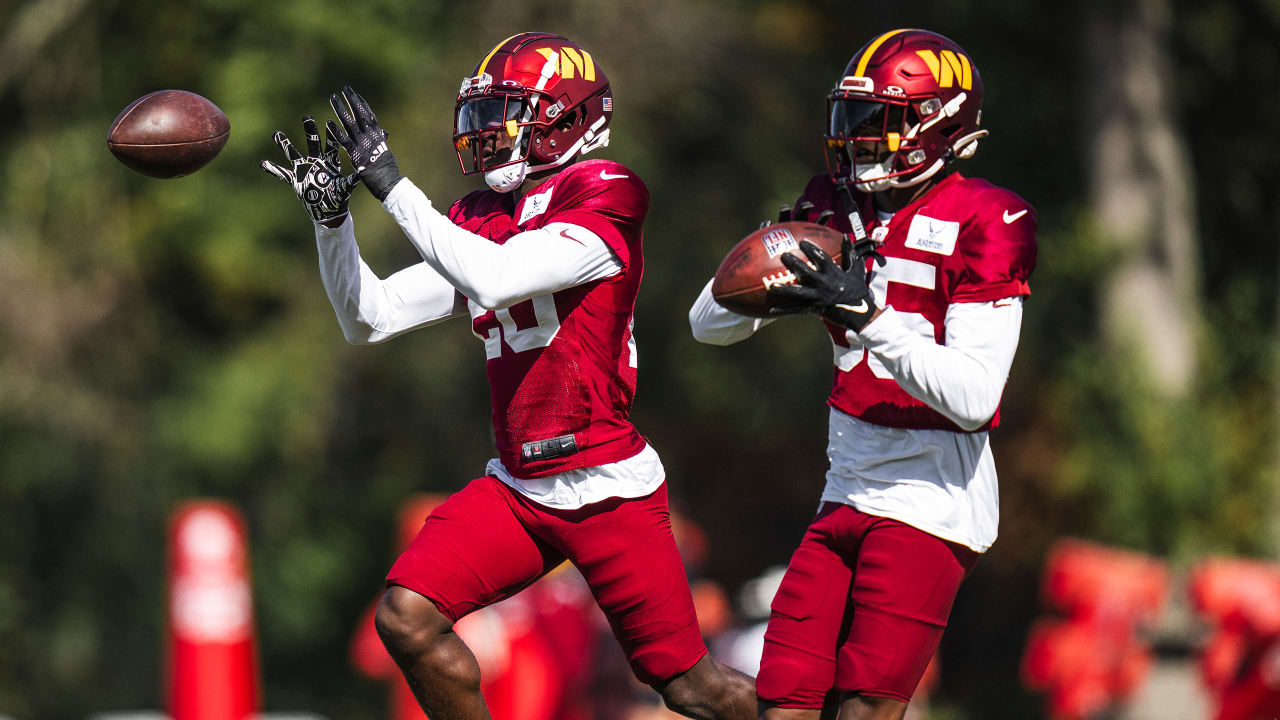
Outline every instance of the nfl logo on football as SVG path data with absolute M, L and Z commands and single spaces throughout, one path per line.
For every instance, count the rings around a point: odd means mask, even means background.
M 791 250 L 798 249 L 798 243 L 791 231 L 785 228 L 778 228 L 762 235 L 761 240 L 768 255 L 772 259 L 778 255 Z

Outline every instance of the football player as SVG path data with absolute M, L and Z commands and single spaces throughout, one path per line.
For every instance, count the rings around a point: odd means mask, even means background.
M 417 537 L 393 564 L 376 618 L 377 630 L 432 720 L 487 719 L 476 658 L 451 629 L 461 617 L 520 591 L 567 559 L 582 572 L 637 677 L 660 692 L 670 707 L 693 718 L 746 718 L 755 715 L 752 679 L 711 660 L 700 635 L 686 575 L 672 537 L 663 464 L 629 420 L 638 370 L 632 315 L 642 272 L 642 225 L 648 209 L 649 192 L 633 171 L 613 161 L 580 159 L 607 144 L 613 106 L 609 81 L 591 53 L 558 34 L 524 33 L 505 39 L 483 57 L 457 94 L 453 140 L 464 175 L 482 174 L 488 186 L 454 202 L 443 215 L 401 171 L 366 100 L 349 88 L 329 100 L 342 125 L 329 121 L 323 146 L 314 119 L 304 118 L 308 153 L 303 156 L 281 132 L 275 135 L 289 164 L 262 163 L 266 170 L 292 185 L 314 220 L 322 280 L 348 342 L 374 343 L 456 316 L 469 316 L 474 334 L 483 341 L 498 454 L 484 471 L 430 514 Z M 424 260 L 384 279 L 376 276 L 361 259 L 347 202 L 357 181 L 376 195 Z M 344 147 L 357 173 L 341 177 L 336 145 Z
M 777 314 L 810 311 L 820 314 L 834 345 L 834 384 L 829 400 L 829 467 L 819 509 L 795 552 L 773 602 L 757 685 L 763 719 L 838 717 L 842 720 L 900 719 L 943 633 L 958 586 L 996 537 L 998 509 L 996 474 L 987 431 L 999 423 L 998 403 L 1017 347 L 1024 298 L 1036 259 L 1035 212 L 1018 194 L 952 171 L 953 161 L 972 156 L 981 137 L 982 80 L 969 55 L 948 38 L 925 30 L 899 29 L 877 36 L 855 54 L 828 97 L 827 172 L 814 177 L 784 219 L 826 220 L 848 235 L 839 264 L 810 242 L 800 244 L 808 262 L 791 253 L 782 259 L 799 282 L 769 291 L 784 302 Z M 743 340 L 771 321 L 731 313 L 716 303 L 707 284 L 689 313 L 694 335 L 701 342 L 726 345 Z

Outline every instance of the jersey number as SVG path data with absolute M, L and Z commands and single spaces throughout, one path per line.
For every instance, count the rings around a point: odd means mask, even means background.
M 514 353 L 545 347 L 553 341 L 560 328 L 560 324 L 552 294 L 535 297 L 513 306 L 486 313 L 473 319 L 473 333 L 484 341 L 486 360 L 501 357 L 503 342 Z M 518 328 L 512 315 L 511 308 L 532 307 L 536 322 L 532 327 Z
M 912 260 L 890 257 L 884 266 L 877 269 L 869 288 L 881 306 L 885 304 L 890 283 L 901 283 L 929 290 L 936 290 L 936 268 L 932 265 Z M 832 333 L 835 366 L 847 373 L 866 359 L 874 376 L 883 379 L 889 379 L 893 376 L 876 357 L 870 357 L 863 344 L 850 333 L 846 333 L 844 329 L 828 325 Z M 925 337 L 934 338 L 934 326 L 922 313 L 895 311 L 909 328 Z
M 556 309 L 553 295 L 542 295 L 506 308 L 473 316 L 473 334 L 483 340 L 487 360 L 501 357 L 503 342 L 514 354 L 549 346 L 561 328 Z M 638 368 L 637 349 L 633 329 L 634 315 L 628 318 L 627 336 L 627 360 L 629 368 Z M 519 329 L 510 309 L 530 307 L 533 311 L 535 325 Z M 468 307 L 474 312 L 479 312 L 483 309 L 468 301 Z M 519 313 L 527 316 L 527 311 Z

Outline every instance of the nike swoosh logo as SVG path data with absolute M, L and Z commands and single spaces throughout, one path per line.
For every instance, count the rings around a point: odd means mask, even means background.
M 1012 215 L 1006 209 L 1003 214 L 1003 219 L 1004 223 L 1009 224 L 1015 221 L 1026 214 L 1027 210 L 1024 209 Z
M 860 301 L 857 306 L 852 306 L 845 304 L 835 304 L 834 307 L 860 314 L 868 312 L 869 307 L 865 299 Z
M 565 228 L 561 228 L 560 232 L 560 236 L 578 243 L 581 245 L 586 245 L 582 241 L 575 237 L 569 234 Z
M 605 180 L 618 179 L 629 177 L 628 175 L 622 174 L 608 174 L 606 171 L 602 170 L 599 176 L 601 180 Z

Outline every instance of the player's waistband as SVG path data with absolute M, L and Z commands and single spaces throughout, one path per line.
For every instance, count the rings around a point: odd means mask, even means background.
M 573 433 L 535 439 L 520 443 L 499 444 L 499 452 L 503 462 L 512 472 L 513 476 L 527 479 L 552 475 L 572 469 L 608 464 L 630 457 L 640 451 L 645 445 L 644 438 L 628 423 L 619 427 L 599 427 Z
M 521 447 L 521 460 L 526 463 L 542 460 L 547 460 L 567 457 L 576 454 L 579 450 L 574 434 L 571 433 L 551 438 L 523 443 Z

